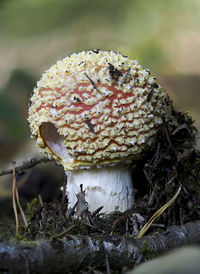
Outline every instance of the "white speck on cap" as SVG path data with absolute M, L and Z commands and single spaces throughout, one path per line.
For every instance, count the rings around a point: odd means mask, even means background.
M 54 118 L 57 114 L 57 112 L 55 108 L 51 108 L 50 111 L 50 112 Z

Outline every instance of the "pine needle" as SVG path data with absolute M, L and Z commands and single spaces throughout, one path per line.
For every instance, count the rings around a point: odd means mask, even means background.
M 15 187 L 15 193 L 18 207 L 20 211 L 20 213 L 22 217 L 24 224 L 27 230 L 28 227 L 28 224 L 27 219 L 21 206 L 19 199 L 18 189 L 16 185 Z M 30 230 L 28 228 L 28 230 L 30 234 Z
M 24 224 L 27 230 L 28 226 L 28 224 L 27 219 L 21 206 L 19 199 L 18 189 L 16 183 L 16 170 L 15 163 L 13 160 L 13 179 L 12 190 L 12 194 L 13 206 L 14 212 L 16 223 L 16 234 L 18 233 L 19 227 L 19 222 L 18 218 L 17 205 L 19 209 L 19 210 L 23 220 Z M 30 234 L 30 230 L 28 228 L 28 230 Z
M 15 197 L 16 181 L 16 172 L 15 167 L 15 163 L 14 160 L 12 164 L 13 168 L 13 179 L 12 190 L 12 194 L 13 208 L 15 217 L 16 225 L 16 234 L 18 233 L 19 225 L 17 210 L 16 200 Z
M 154 214 L 149 220 L 142 228 L 136 237 L 138 239 L 142 237 L 144 235 L 151 225 L 155 220 L 156 219 L 173 203 L 179 194 L 181 190 L 181 187 L 179 187 L 178 191 L 176 193 L 172 198 L 171 200 L 170 200 L 155 213 Z

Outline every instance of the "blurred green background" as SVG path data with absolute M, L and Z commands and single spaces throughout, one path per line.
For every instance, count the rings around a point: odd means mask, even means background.
M 194 0 L 85 0 L 0 0 L 0 7 L 0 139 L 0 167 L 13 160 L 26 158 L 37 152 L 31 144 L 26 120 L 28 100 L 36 83 L 40 78 L 42 73 L 58 60 L 73 52 L 95 48 L 106 49 L 113 49 L 138 60 L 144 67 L 149 68 L 172 98 L 179 109 L 189 111 L 193 116 L 199 128 L 200 121 L 200 110 L 199 106 L 200 100 L 200 0 Z

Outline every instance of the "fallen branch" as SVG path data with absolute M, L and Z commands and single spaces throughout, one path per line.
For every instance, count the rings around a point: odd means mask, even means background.
M 36 159 L 34 158 L 30 160 L 25 162 L 21 165 L 17 167 L 16 168 L 16 174 L 18 174 L 18 175 L 22 173 L 26 170 L 34 167 L 39 164 L 48 162 L 53 161 L 54 161 L 54 160 L 46 158 L 47 157 L 42 157 L 44 158 Z M 7 174 L 11 174 L 13 173 L 13 169 L 11 168 L 9 169 L 0 171 L 0 176 L 7 175 Z
M 108 261 L 110 269 L 121 269 L 125 266 L 131 268 L 135 265 L 142 262 L 145 258 L 144 246 L 154 256 L 158 255 L 176 247 L 181 246 L 200 243 L 200 221 L 199 221 L 180 226 L 171 226 L 164 232 L 157 232 L 151 236 L 147 236 L 140 239 L 133 239 L 117 236 L 92 236 L 66 235 L 63 239 L 47 240 L 33 243 L 25 242 L 0 242 L 0 271 L 4 272 L 25 273 L 65 273 L 77 270 L 87 266 L 93 266 L 97 265 L 104 269 L 108 268 Z M 105 256 L 107 256 L 107 267 L 106 264 Z

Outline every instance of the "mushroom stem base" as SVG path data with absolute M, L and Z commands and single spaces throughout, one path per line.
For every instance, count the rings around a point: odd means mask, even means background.
M 93 211 L 103 205 L 103 211 L 108 213 L 117 210 L 123 212 L 132 207 L 134 200 L 132 181 L 130 169 L 127 169 L 127 166 L 123 165 L 116 165 L 114 166 L 110 166 L 98 168 L 94 168 L 86 170 L 82 170 L 66 172 L 67 176 L 67 193 L 69 201 L 69 206 L 72 207 L 76 203 L 77 199 L 76 194 L 80 193 L 80 185 L 82 184 L 86 194 L 85 198 L 88 204 L 89 210 Z

